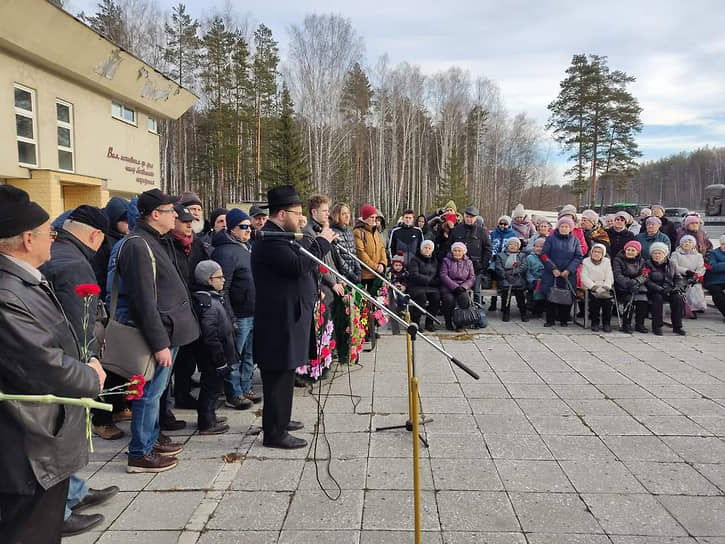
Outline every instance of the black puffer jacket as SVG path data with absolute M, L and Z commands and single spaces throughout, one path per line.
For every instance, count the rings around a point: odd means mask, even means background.
M 0 391 L 9 394 L 50 394 L 67 397 L 95 397 L 101 389 L 96 371 L 78 360 L 79 348 L 72 330 L 47 282 L 42 282 L 28 270 L 0 254 L 0 344 L 2 352 L 0 359 Z M 85 410 L 81 407 L 36 403 L 0 402 L 0 434 L 3 444 L 0 448 L 0 493 L 32 495 L 36 489 L 36 482 L 47 489 L 66 479 L 73 473 L 83 468 L 88 463 L 88 447 L 85 437 Z
M 214 250 L 211 258 L 220 265 L 226 279 L 223 293 L 225 298 L 229 303 L 234 315 L 238 318 L 254 316 L 256 292 L 251 269 L 251 252 L 249 248 L 236 239 L 226 230 L 222 230 L 214 235 L 213 242 Z
M 677 278 L 676 266 L 667 258 L 661 265 L 656 263 L 651 259 L 646 260 L 645 268 L 650 268 L 650 273 L 645 285 L 647 289 L 648 293 L 654 294 L 659 293 L 668 296 L 675 289 Z
M 624 245 L 635 238 L 634 234 L 626 228 L 622 231 L 618 231 L 613 227 L 605 230 L 609 236 L 610 244 L 610 255 L 615 257 L 624 249 Z
M 408 279 L 408 289 L 410 294 L 414 297 L 420 293 L 439 292 L 440 281 L 439 274 L 439 262 L 435 256 L 425 257 L 419 252 L 410 261 L 408 269 L 409 274 Z
M 331 222 L 331 228 L 339 237 L 336 244 L 345 248 L 347 252 L 337 248 L 337 251 L 333 252 L 333 256 L 337 270 L 345 276 L 350 281 L 357 284 L 361 282 L 361 267 L 359 263 L 353 256 L 357 256 L 353 231 L 349 228 Z
M 190 294 L 176 265 L 174 250 L 168 235 L 163 236 L 144 221 L 139 221 L 130 235 L 124 239 L 120 251 L 114 247 L 116 263 L 109 262 L 109 268 L 114 267 L 120 277 L 119 296 L 119 308 L 128 307 L 129 322 L 140 329 L 150 348 L 154 352 L 170 347 L 187 345 L 199 337 L 199 328 L 191 306 Z M 156 265 L 156 274 L 154 278 L 149 248 L 154 256 Z
M 215 368 L 238 363 L 239 357 L 235 344 L 234 329 L 230 314 L 222 294 L 210 288 L 204 289 L 197 285 L 193 295 L 196 312 L 199 317 L 201 332 L 201 338 L 207 353 L 209 363 Z
M 469 226 L 464 223 L 459 223 L 454 228 L 452 232 L 452 242 L 462 242 L 467 246 L 467 251 L 466 255 L 472 260 L 475 273 L 479 274 L 488 269 L 489 267 L 492 255 L 492 245 L 490 237 L 485 228 L 474 223 L 475 224 Z
M 401 252 L 405 260 L 406 267 L 414 256 L 418 251 L 420 244 L 423 240 L 423 233 L 419 227 L 402 224 L 392 230 L 390 236 L 390 252 L 393 256 Z
M 91 263 L 95 252 L 70 233 L 60 229 L 56 240 L 51 247 L 51 260 L 41 266 L 40 270 L 53 288 L 70 323 L 78 340 L 83 343 L 84 335 L 83 325 L 84 299 L 75 294 L 75 287 L 80 284 L 96 284 L 96 278 Z M 97 297 L 92 297 L 90 307 L 90 314 L 85 333 L 85 338 L 88 343 L 93 337 L 97 305 Z M 91 345 L 91 353 L 97 353 L 97 347 L 94 341 Z
M 633 292 L 635 295 L 635 301 L 646 300 L 647 289 L 645 285 L 646 278 L 643 276 L 642 272 L 645 267 L 645 260 L 639 255 L 633 259 L 629 259 L 625 256 L 624 251 L 620 251 L 615 257 L 612 265 L 617 296 L 621 298 L 620 302 L 626 302 Z
M 527 266 L 526 255 L 521 252 L 515 253 L 515 259 L 511 267 L 506 266 L 510 255 L 507 250 L 498 253 L 494 258 L 496 276 L 499 292 L 507 291 L 509 287 L 515 290 L 523 290 L 527 288 L 526 276 Z

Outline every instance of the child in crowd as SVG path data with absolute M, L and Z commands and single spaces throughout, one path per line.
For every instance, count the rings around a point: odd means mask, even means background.
M 400 292 L 407 293 L 408 273 L 405 266 L 405 258 L 402 251 L 399 251 L 391 260 L 391 268 L 389 272 L 389 280 Z M 399 297 L 399 305 L 402 301 L 402 297 Z
M 545 300 L 540 291 L 540 286 L 544 271 L 544 265 L 540 257 L 546 238 L 544 237 L 538 237 L 535 241 L 532 247 L 532 251 L 527 255 L 527 263 L 526 276 L 529 298 L 529 306 L 534 317 L 539 318 L 542 316 L 545 310 Z
M 673 253 L 670 259 L 674 265 L 676 273 L 685 280 L 686 285 L 685 295 L 692 311 L 693 318 L 697 318 L 695 312 L 704 312 L 706 308 L 706 304 L 704 290 L 702 284 L 704 277 L 706 271 L 702 254 L 697 251 L 697 242 L 694 236 L 690 235 L 685 235 L 680 240 L 679 246 Z
M 676 266 L 672 260 L 668 260 L 669 249 L 666 243 L 656 242 L 650 245 L 650 257 L 645 266 L 650 270 L 646 284 L 649 300 L 651 304 L 652 324 L 654 335 L 662 336 L 663 316 L 663 305 L 665 301 L 670 303 L 672 325 L 674 333 L 682 336 L 686 334 L 682 327 L 682 317 L 683 305 L 680 293 L 677 289 L 677 277 Z
M 239 363 L 239 355 L 236 349 L 233 324 L 222 293 L 225 281 L 220 264 L 211 260 L 204 260 L 197 264 L 194 275 L 196 283 L 193 298 L 201 330 L 203 342 L 208 354 L 207 359 L 198 361 L 201 373 L 200 390 L 197 406 L 199 434 L 204 435 L 224 434 L 230 429 L 224 422 L 227 418 L 218 418 L 215 412 L 219 395 L 223 392 L 224 377 L 231 371 L 231 365 Z
M 496 254 L 495 259 L 495 270 L 497 281 L 498 293 L 502 298 L 502 321 L 506 322 L 510 321 L 510 306 L 512 295 L 516 300 L 520 312 L 522 321 L 527 323 L 528 319 L 525 301 L 525 294 L 527 285 L 526 278 L 527 261 L 526 256 L 520 250 L 522 241 L 518 238 L 508 238 L 505 250 Z
M 591 322 L 591 329 L 594 333 L 599 331 L 600 315 L 603 332 L 611 332 L 611 303 L 612 295 L 611 291 L 614 283 L 614 279 L 610 260 L 606 255 L 606 245 L 599 243 L 595 243 L 590 252 L 590 256 L 583 260 L 581 272 L 581 286 L 589 291 L 589 310 Z

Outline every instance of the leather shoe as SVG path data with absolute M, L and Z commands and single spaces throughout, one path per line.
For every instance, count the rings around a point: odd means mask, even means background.
M 86 508 L 103 503 L 115 495 L 119 492 L 119 486 L 110 486 L 103 489 L 95 489 L 89 488 L 88 492 L 82 500 L 71 508 L 72 512 L 78 512 Z
M 160 426 L 161 430 L 170 431 L 175 431 L 180 430 L 186 427 L 186 421 L 182 420 L 179 420 L 174 417 L 161 421 Z
M 290 420 L 287 426 L 287 431 L 295 431 L 300 430 L 304 428 L 304 424 L 303 423 L 298 421 Z
M 298 438 L 288 434 L 288 435 L 283 438 L 273 441 L 263 440 L 263 446 L 265 447 L 281 449 L 297 449 L 302 448 L 307 446 L 308 442 L 304 439 Z
M 81 534 L 88 531 L 102 523 L 105 519 L 103 515 L 99 514 L 82 515 L 72 512 L 68 519 L 64 520 L 61 531 L 61 536 L 66 537 Z
M 230 428 L 229 425 L 217 422 L 214 425 L 208 428 L 199 430 L 199 434 L 203 436 L 212 435 L 216 435 L 223 434 L 229 431 Z

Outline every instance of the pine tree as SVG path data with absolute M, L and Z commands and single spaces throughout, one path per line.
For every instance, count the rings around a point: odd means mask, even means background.
M 254 138 L 253 120 L 254 116 L 254 91 L 252 82 L 250 78 L 250 58 L 248 44 L 242 33 L 237 31 L 234 37 L 231 64 L 231 101 L 234 114 L 235 156 L 235 182 L 239 184 L 245 199 L 256 198 L 260 196 L 252 185 L 244 182 L 254 180 L 249 144 Z
M 442 206 L 449 201 L 452 200 L 459 205 L 467 205 L 471 200 L 467 185 L 466 175 L 463 162 L 460 153 L 454 148 L 449 155 L 448 159 L 435 201 L 437 206 Z
M 337 177 L 339 184 L 347 188 L 348 198 L 353 201 L 356 195 L 363 194 L 368 182 L 366 163 L 367 147 L 367 119 L 372 102 L 373 92 L 368 78 L 357 61 L 345 77 L 343 92 L 340 103 L 340 110 L 350 128 L 352 153 L 352 160 L 343 160 L 342 171 Z
M 130 50 L 130 46 L 125 21 L 125 15 L 119 3 L 115 0 L 101 0 L 97 5 L 97 10 L 95 15 L 89 17 L 82 13 L 78 16 L 83 20 L 94 30 L 125 49 Z
M 259 180 L 263 166 L 263 116 L 269 113 L 273 105 L 277 90 L 276 82 L 279 57 L 277 42 L 273 39 L 271 30 L 263 24 L 257 28 L 254 35 L 255 53 L 252 68 L 253 83 L 255 95 L 256 113 L 256 138 L 255 142 L 256 158 L 256 175 Z M 261 183 L 257 184 L 261 190 Z
M 311 180 L 311 176 L 306 159 L 303 152 L 301 141 L 294 117 L 294 106 L 288 89 L 285 85 L 282 90 L 281 107 L 281 113 L 277 123 L 276 133 L 271 140 L 269 163 L 262 172 L 261 176 L 266 188 L 286 184 L 293 185 L 303 200 L 310 196 L 314 189 Z

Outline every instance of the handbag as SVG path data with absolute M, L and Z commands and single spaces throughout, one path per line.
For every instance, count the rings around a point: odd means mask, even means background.
M 471 293 L 469 291 L 469 304 L 467 308 L 457 308 L 453 310 L 452 319 L 453 323 L 456 328 L 466 328 L 475 325 L 479 325 L 481 321 L 481 316 L 477 307 L 473 302 Z
M 138 328 L 118 322 L 115 318 L 118 299 L 118 272 L 116 268 L 113 277 L 108 321 L 105 331 L 105 340 L 102 355 L 102 366 L 107 370 L 127 379 L 135 375 L 142 375 L 147 382 L 151 380 L 155 372 L 156 363 L 154 355 L 142 333 Z M 151 260 L 154 279 L 154 296 L 156 299 L 156 264 L 155 257 L 144 239 Z M 116 259 L 118 259 L 123 248 L 123 244 L 130 238 L 141 238 L 139 235 L 125 238 L 119 250 Z
M 570 285 L 565 288 L 563 287 L 559 287 L 557 281 L 561 278 L 555 278 L 555 281 L 549 290 L 546 297 L 547 302 L 561 305 L 570 306 L 573 302 L 573 296 Z

